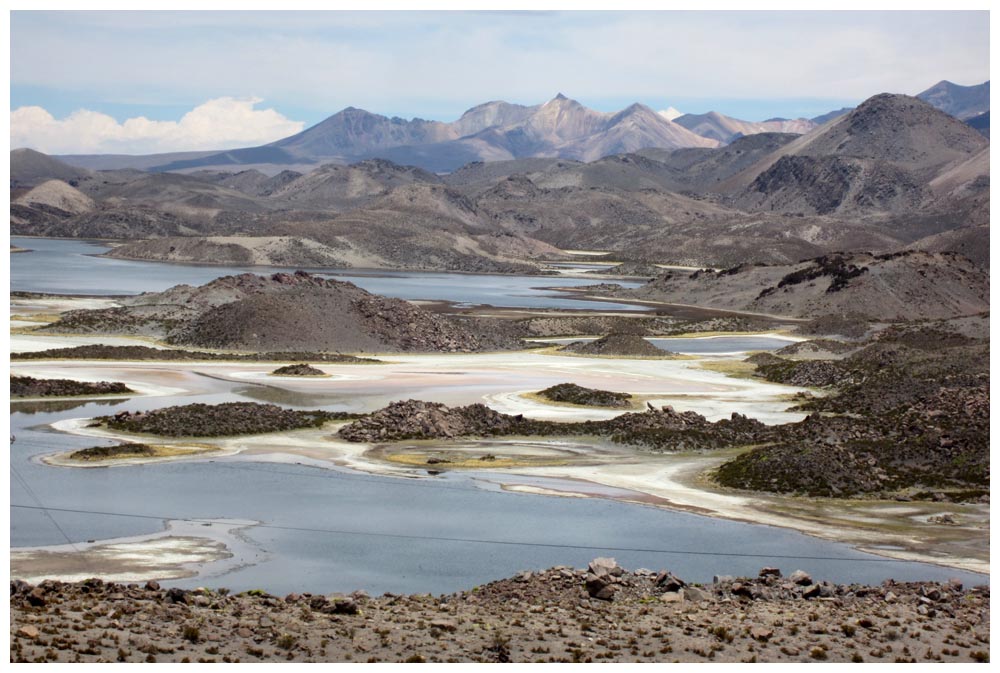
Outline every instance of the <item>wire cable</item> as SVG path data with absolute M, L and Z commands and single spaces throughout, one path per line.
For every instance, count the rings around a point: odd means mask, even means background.
M 11 464 L 11 470 L 22 487 L 32 500 L 37 504 L 37 508 L 43 511 L 45 515 L 68 543 L 75 551 L 79 551 L 75 544 L 65 531 L 55 519 L 52 515 L 49 508 L 44 507 L 40 499 L 25 479 L 19 472 L 14 464 Z
M 254 526 L 264 529 L 329 534 L 426 541 L 563 549 L 680 555 L 710 557 L 728 557 L 797 560 L 875 563 L 913 563 L 905 559 L 881 558 L 860 558 L 726 552 L 719 552 L 673 549 L 641 548 L 564 544 L 490 539 L 436 536 L 318 528 L 261 523 Z M 204 523 L 212 520 L 170 516 L 148 515 L 65 508 L 48 508 L 37 506 L 10 504 L 11 508 L 34 510 L 43 509 L 60 512 L 166 521 L 180 521 L 196 523 Z

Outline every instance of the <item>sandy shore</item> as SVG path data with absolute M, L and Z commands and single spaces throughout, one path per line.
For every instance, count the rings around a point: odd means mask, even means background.
M 145 535 L 63 545 L 12 549 L 10 557 L 11 578 L 35 583 L 48 578 L 58 578 L 62 581 L 75 582 L 95 577 L 111 582 L 139 582 L 185 578 L 194 576 L 217 577 L 237 567 L 250 563 L 259 550 L 237 533 L 242 529 L 255 525 L 254 521 L 228 520 L 205 520 L 201 521 L 168 521 L 163 531 Z

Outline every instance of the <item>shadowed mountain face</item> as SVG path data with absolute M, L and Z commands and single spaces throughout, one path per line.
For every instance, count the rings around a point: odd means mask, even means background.
M 68 164 L 45 154 L 30 149 L 23 148 L 12 150 L 10 154 L 10 188 L 27 188 L 35 186 L 50 179 L 57 179 L 69 183 L 91 175 L 89 170 Z
M 963 86 L 944 80 L 918 94 L 917 97 L 929 103 L 936 108 L 961 120 L 967 120 L 990 110 L 990 81 L 975 86 Z
M 987 109 L 987 111 L 966 120 L 967 124 L 988 139 L 990 138 L 990 113 Z
M 717 140 L 721 143 L 727 144 L 743 136 L 772 132 L 800 134 L 807 133 L 818 125 L 814 120 L 802 119 L 776 119 L 759 122 L 746 121 L 730 117 L 717 112 L 711 112 L 704 114 L 687 114 L 674 119 L 676 123 L 704 137 Z

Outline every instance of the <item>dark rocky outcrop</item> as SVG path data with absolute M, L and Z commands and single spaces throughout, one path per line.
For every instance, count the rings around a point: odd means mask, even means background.
M 357 419 L 357 415 L 338 412 L 289 410 L 275 405 L 244 402 L 233 402 L 214 405 L 200 403 L 162 408 L 150 411 L 120 412 L 111 416 L 98 417 L 94 421 L 116 431 L 174 437 L 212 437 L 277 432 L 312 427 L 319 427 L 332 420 Z
M 566 423 L 534 420 L 500 413 L 480 404 L 451 408 L 439 403 L 409 400 L 394 403 L 340 429 L 338 434 L 347 441 L 376 443 L 415 439 L 443 439 L 470 436 L 557 436 L 586 435 L 607 437 L 618 443 L 637 445 L 655 451 L 700 450 L 757 443 L 767 436 L 766 426 L 758 421 L 734 413 L 732 418 L 713 423 L 694 412 L 677 412 L 672 407 L 652 408 L 640 413 L 626 413 L 609 420 Z
M 588 406 L 612 407 L 617 408 L 626 408 L 630 406 L 631 395 L 627 393 L 619 393 L 583 387 L 572 383 L 562 383 L 540 391 L 538 395 L 552 401 Z
M 309 377 L 326 376 L 325 372 L 308 364 L 300 363 L 277 368 L 270 374 L 278 376 L 290 376 Z
M 966 335 L 913 325 L 889 328 L 848 356 L 835 360 L 791 360 L 771 354 L 758 354 L 749 359 L 756 367 L 757 375 L 772 381 L 827 389 L 827 396 L 806 399 L 798 408 L 817 412 L 800 423 L 774 427 L 772 443 L 752 450 L 723 465 L 716 476 L 721 483 L 738 488 L 839 497 L 890 496 L 966 500 L 989 496 L 989 396 L 988 345 Z
M 116 395 L 134 393 L 132 389 L 120 382 L 84 382 L 62 379 L 39 379 L 28 376 L 12 376 L 10 378 L 10 393 L 12 397 L 82 396 L 95 395 Z
M 368 364 L 378 363 L 378 360 L 334 353 L 280 352 L 234 353 L 221 353 L 206 351 L 193 351 L 178 349 L 163 349 L 140 346 L 83 345 L 83 346 L 49 349 L 42 351 L 11 353 L 11 360 L 83 359 L 128 361 L 133 360 L 166 361 L 226 361 L 273 362 L 302 361 L 331 363 Z

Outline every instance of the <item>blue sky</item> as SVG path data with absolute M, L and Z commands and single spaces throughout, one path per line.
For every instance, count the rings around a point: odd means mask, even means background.
M 219 138 L 232 146 L 254 136 L 285 132 L 315 123 L 348 105 L 389 115 L 453 120 L 470 106 L 496 98 L 524 104 L 538 104 L 561 92 L 601 111 L 617 110 L 637 100 L 659 110 L 671 106 L 688 113 L 715 110 L 743 119 L 814 116 L 885 91 L 914 94 L 942 79 L 973 85 L 989 78 L 988 12 L 38 12 L 16 11 L 11 13 L 11 110 L 31 109 L 17 117 L 11 140 L 56 143 L 91 142 L 106 150 L 105 133 L 116 151 L 182 150 L 212 139 L 211 124 L 222 123 L 231 110 L 243 128 Z M 110 127 L 104 114 L 118 124 L 135 117 L 168 125 L 134 124 L 128 132 Z M 89 111 L 68 127 L 66 117 L 81 110 Z

